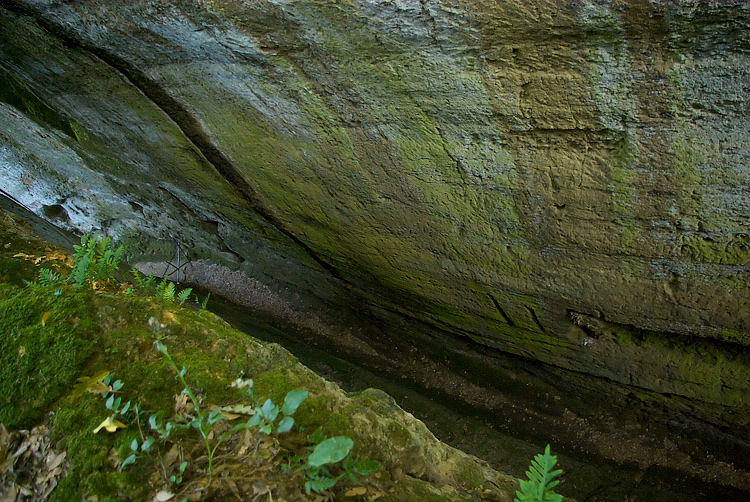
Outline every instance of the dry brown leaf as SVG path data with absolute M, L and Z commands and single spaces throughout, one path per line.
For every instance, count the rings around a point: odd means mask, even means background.
M 345 492 L 345 496 L 347 497 L 351 497 L 365 495 L 367 492 L 367 488 L 362 486 L 358 487 L 356 487 L 349 490 Z
M 163 458 L 163 462 L 165 469 L 171 468 L 179 457 L 179 449 L 177 444 L 173 444 L 170 450 L 165 454 Z
M 235 404 L 237 405 L 227 406 L 221 407 L 222 413 L 226 412 L 245 415 L 255 415 L 255 407 L 249 405 Z
M 228 420 L 233 420 L 242 416 L 235 413 L 231 413 L 237 410 L 234 410 L 235 406 L 217 406 L 213 404 L 208 408 L 212 411 L 218 410 L 222 417 L 226 418 Z
M 54 457 L 50 463 L 49 461 L 47 468 L 51 471 L 58 467 L 64 460 L 66 456 L 67 452 L 62 452 Z
M 175 396 L 174 411 L 179 414 L 184 411 L 188 411 L 187 407 L 189 396 L 181 393 Z
M 230 478 L 225 478 L 224 480 L 229 487 L 233 494 L 240 500 L 241 500 L 241 496 L 238 488 L 235 482 Z
M 49 500 L 49 498 L 52 493 L 57 486 L 57 481 L 56 479 L 52 479 L 42 495 L 42 500 Z
M 166 490 L 161 490 L 161 491 L 157 493 L 154 497 L 154 502 L 165 502 L 173 498 L 174 494 Z
M 18 487 L 14 484 L 13 484 L 6 495 L 6 499 L 4 500 L 12 501 L 16 501 L 18 498 Z
M 51 313 L 51 311 L 45 311 L 41 318 L 41 323 L 43 327 L 46 326 L 46 322 L 49 317 L 50 317 Z
M 373 495 L 368 498 L 368 502 L 371 502 L 379 499 L 380 498 L 385 496 L 387 494 L 384 492 L 380 491 L 376 491 Z
M 98 381 L 86 387 L 86 392 L 93 394 L 98 394 L 102 395 L 108 392 L 113 392 L 112 386 L 105 385 L 102 381 Z
M 81 377 L 76 380 L 79 382 L 75 387 L 70 397 L 71 402 L 84 394 L 84 392 L 101 393 L 102 386 L 107 389 L 103 392 L 108 392 L 112 390 L 110 387 L 103 385 L 102 381 L 111 373 L 108 369 L 97 373 L 90 377 Z

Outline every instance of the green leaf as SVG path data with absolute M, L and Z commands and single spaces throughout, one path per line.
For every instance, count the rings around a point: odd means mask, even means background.
M 132 454 L 124 460 L 121 466 L 124 467 L 126 466 L 134 463 L 137 457 L 135 453 L 133 454 Z
M 201 310 L 205 310 L 210 297 L 210 293 L 208 293 L 204 300 L 201 303 Z M 197 299 L 197 296 L 196 297 Z
M 138 448 L 138 441 L 135 439 L 134 438 L 130 445 L 130 449 L 135 452 Z
M 529 469 L 525 474 L 529 479 L 519 481 L 521 490 L 516 492 L 517 497 L 516 500 L 522 502 L 562 502 L 562 496 L 551 491 L 560 481 L 552 479 L 562 473 L 562 470 L 553 470 L 557 460 L 556 456 L 551 455 L 549 445 L 547 445 L 543 454 L 537 454 L 531 462 Z
M 325 440 L 318 444 L 310 455 L 307 462 L 306 467 L 319 467 L 328 464 L 332 464 L 343 460 L 353 447 L 353 440 L 345 436 L 337 436 Z
M 149 424 L 152 430 L 156 430 L 158 431 L 162 430 L 162 428 L 159 422 L 161 418 L 164 413 L 164 411 L 160 411 L 151 415 L 149 418 Z
M 185 301 L 189 298 L 191 291 L 192 293 L 192 288 L 187 288 L 180 291 L 180 292 L 177 296 L 177 303 L 180 305 L 184 305 Z
M 148 452 L 155 441 L 155 438 L 148 436 L 144 441 L 142 445 L 141 446 L 141 450 L 144 452 Z
M 211 411 L 207 418 L 207 421 L 209 425 L 217 422 L 221 420 L 225 420 L 227 418 L 223 415 L 222 414 L 222 409 L 218 408 L 212 411 Z
M 261 410 L 264 418 L 269 422 L 273 422 L 276 418 L 278 416 L 279 410 L 278 406 L 274 405 L 270 398 L 264 404 Z
M 308 391 L 297 389 L 295 389 L 288 392 L 284 400 L 284 403 L 281 410 L 283 414 L 288 416 L 294 414 L 297 409 L 302 402 L 306 399 L 308 395 Z
M 294 423 L 294 419 L 293 418 L 289 416 L 285 416 L 279 423 L 277 430 L 278 435 L 279 434 L 289 431 L 292 427 Z
M 78 381 L 71 395 L 70 400 L 73 401 L 81 396 L 86 392 L 96 388 L 98 383 L 102 383 L 106 387 L 109 383 L 109 378 L 111 378 L 111 373 L 109 370 L 105 370 L 88 377 L 81 377 L 76 380 Z
M 316 428 L 316 431 L 312 433 L 309 439 L 310 442 L 316 445 L 322 442 L 322 441 L 326 439 L 321 427 Z

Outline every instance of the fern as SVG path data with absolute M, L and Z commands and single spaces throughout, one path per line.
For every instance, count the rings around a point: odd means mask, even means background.
M 179 305 L 184 305 L 185 301 L 189 298 L 191 291 L 192 293 L 192 288 L 187 288 L 182 290 L 178 295 L 177 293 L 177 298 L 176 300 Z
M 42 286 L 50 286 L 58 284 L 62 282 L 61 276 L 57 273 L 49 269 L 43 268 L 39 270 L 38 277 L 39 284 Z
M 550 454 L 550 446 L 547 444 L 544 454 L 537 454 L 532 461 L 529 470 L 525 473 L 529 480 L 519 480 L 521 491 L 516 492 L 517 497 L 514 502 L 562 502 L 562 495 L 555 494 L 552 490 L 560 481 L 552 479 L 562 473 L 562 470 L 552 470 L 557 462 L 557 457 Z
M 145 277 L 134 267 L 131 270 L 131 274 L 134 278 L 134 283 L 136 287 L 139 291 L 146 291 L 150 289 L 153 285 L 155 281 L 155 278 L 152 273 Z
M 331 488 L 335 485 L 340 477 L 340 476 L 335 478 L 325 477 L 310 479 L 306 481 L 304 485 L 305 489 L 308 494 L 312 491 L 318 493 Z
M 74 286 L 79 287 L 83 285 L 86 279 L 91 262 L 95 251 L 95 247 L 91 245 L 92 238 L 91 238 L 90 234 L 84 234 L 81 238 L 81 245 L 74 245 L 74 254 L 73 258 L 74 262 L 73 268 L 67 280 L 72 283 Z
M 93 288 L 93 282 L 99 280 L 107 280 L 111 278 L 124 254 L 124 247 L 121 246 L 115 250 L 111 249 L 111 241 L 109 237 L 99 240 L 98 233 L 93 236 L 89 233 L 81 236 L 81 245 L 74 245 L 74 264 L 70 275 L 67 280 L 77 287 L 83 286 L 87 281 L 91 283 Z
M 46 287 L 55 285 L 60 284 L 62 280 L 61 276 L 57 273 L 49 269 L 43 268 L 39 270 L 38 275 L 37 281 L 33 281 L 23 280 L 24 284 L 28 287 L 34 287 L 39 286 Z
M 200 306 L 201 310 L 205 310 L 207 308 L 207 304 L 209 300 L 210 296 L 210 294 L 209 292 L 202 302 L 200 302 Z M 197 296 L 196 294 L 196 298 L 197 300 Z
M 156 296 L 160 298 L 172 301 L 176 300 L 175 299 L 175 284 L 167 280 L 166 275 L 156 287 Z
M 115 250 L 110 249 L 111 239 L 107 236 L 106 238 L 95 242 L 95 259 L 92 263 L 90 272 L 92 280 L 106 279 L 110 278 L 119 265 L 119 263 L 124 253 L 124 247 L 121 246 Z

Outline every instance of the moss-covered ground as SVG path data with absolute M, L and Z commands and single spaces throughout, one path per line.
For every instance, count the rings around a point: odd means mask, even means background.
M 506 500 L 514 481 L 437 441 L 421 424 L 399 409 L 387 395 L 375 390 L 348 395 L 308 370 L 278 344 L 263 344 L 229 327 L 227 323 L 203 309 L 183 307 L 172 301 L 131 293 L 128 285 L 112 283 L 104 289 L 76 288 L 64 283 L 48 286 L 24 284 L 37 278 L 42 266 L 66 276 L 71 261 L 65 252 L 37 239 L 21 219 L 0 211 L 0 385 L 0 422 L 10 431 L 28 430 L 43 423 L 56 449 L 67 454 L 50 500 L 73 501 L 152 500 L 158 492 L 173 493 L 175 500 L 335 500 Z M 148 417 L 162 410 L 165 420 L 183 424 L 196 414 L 173 370 L 153 343 L 159 337 L 176 363 L 186 367 L 186 378 L 202 409 L 253 402 L 246 392 L 230 384 L 238 378 L 253 378 L 253 394 L 261 404 L 268 398 L 279 404 L 291 389 L 306 389 L 310 394 L 294 415 L 297 424 L 289 433 L 264 435 L 254 428 L 232 434 L 217 451 L 209 480 L 205 446 L 196 430 L 186 430 L 157 443 L 149 454 L 141 454 L 134 464 L 123 467 L 134 439 L 140 443 L 149 433 Z M 354 438 L 354 455 L 381 463 L 378 471 L 360 478 L 361 485 L 342 480 L 334 488 L 319 494 L 304 491 L 304 472 L 281 469 L 295 456 L 305 457 L 311 449 L 310 435 L 320 428 L 326 436 L 345 435 Z M 116 430 L 93 432 L 111 413 L 95 386 L 78 385 L 78 379 L 108 372 L 124 385 L 114 394 L 141 411 L 117 415 L 125 427 Z M 247 417 L 216 422 L 209 437 L 211 444 L 226 430 Z M 9 490 L 19 478 L 19 472 L 1 471 L 0 492 Z M 183 460 L 188 461 L 181 483 L 169 482 Z M 0 440 L 2 458 L 13 457 L 13 444 Z M 331 467 L 332 474 L 341 473 L 340 467 Z

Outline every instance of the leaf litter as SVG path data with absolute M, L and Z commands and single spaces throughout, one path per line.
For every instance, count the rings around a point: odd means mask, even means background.
M 70 462 L 66 460 L 66 451 L 57 451 L 50 439 L 50 429 L 45 425 L 38 426 L 30 430 L 20 430 L 9 433 L 4 425 L 0 423 L 0 500 L 9 502 L 19 500 L 26 502 L 39 502 L 48 500 L 58 483 L 70 470 Z
M 361 480 L 366 484 L 348 490 L 338 485 L 332 489 L 319 493 L 306 493 L 304 486 L 304 473 L 292 469 L 285 473 L 282 468 L 293 456 L 302 454 L 307 451 L 307 436 L 300 432 L 292 432 L 277 436 L 271 436 L 260 433 L 257 429 L 248 429 L 229 437 L 220 447 L 215 462 L 211 480 L 207 478 L 206 470 L 208 462 L 203 444 L 195 438 L 182 438 L 160 457 L 157 467 L 163 471 L 152 474 L 150 481 L 154 501 L 185 499 L 189 502 L 236 500 L 256 502 L 276 501 L 299 502 L 326 502 L 334 500 L 343 495 L 347 497 L 360 496 L 359 500 L 373 501 L 385 495 L 387 488 L 379 486 L 381 477 L 377 474 Z M 188 466 L 183 474 L 184 482 L 167 486 L 164 481 L 169 475 L 178 471 L 178 467 L 185 460 Z M 228 420 L 215 424 L 212 432 L 216 437 L 232 427 Z

